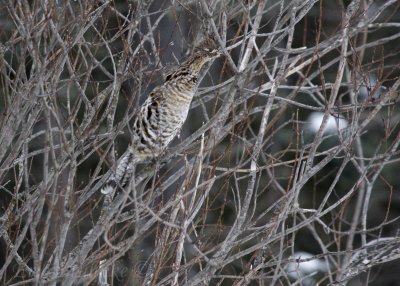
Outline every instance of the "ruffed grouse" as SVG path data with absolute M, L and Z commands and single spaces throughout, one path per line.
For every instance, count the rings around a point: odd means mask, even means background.
M 192 99 L 197 89 L 199 75 L 204 65 L 220 55 L 214 43 L 211 39 L 207 39 L 195 48 L 191 56 L 176 69 L 172 73 L 167 76 L 165 81 L 162 85 L 155 88 L 140 108 L 132 127 L 132 140 L 128 149 L 119 160 L 115 171 L 110 177 L 102 189 L 102 193 L 107 194 L 112 192 L 115 187 L 123 187 L 129 183 L 134 169 L 134 165 L 147 159 L 159 156 L 168 145 L 179 132 L 187 117 Z

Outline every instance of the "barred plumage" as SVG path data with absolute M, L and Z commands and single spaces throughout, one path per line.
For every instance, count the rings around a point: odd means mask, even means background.
M 220 55 L 217 49 L 213 49 L 213 43 L 209 38 L 195 49 L 193 55 L 190 57 L 172 73 L 167 76 L 165 82 L 160 86 L 155 88 L 141 107 L 135 120 L 132 127 L 133 136 L 132 141 L 128 149 L 119 161 L 115 172 L 109 179 L 103 188 L 101 193 L 110 193 L 116 186 L 123 187 L 129 182 L 132 175 L 135 164 L 149 158 L 159 156 L 178 133 L 186 119 L 189 111 L 191 102 L 197 88 L 197 81 L 202 67 L 208 62 L 214 59 Z

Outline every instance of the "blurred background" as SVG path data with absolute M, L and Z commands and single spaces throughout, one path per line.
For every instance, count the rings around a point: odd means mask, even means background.
M 309 0 L 211 1 L 14 1 L 2 0 L 0 4 L 0 177 L 0 285 L 182 285 L 381 285 L 398 285 L 400 192 L 399 167 L 400 119 L 398 99 L 399 73 L 400 2 L 396 1 L 325 1 Z M 98 191 L 127 147 L 131 137 L 129 127 L 139 107 L 155 87 L 163 83 L 166 75 L 189 56 L 197 42 L 204 37 L 212 37 L 223 54 L 204 73 L 184 128 L 162 157 L 137 167 L 135 180 L 129 189 L 109 201 Z

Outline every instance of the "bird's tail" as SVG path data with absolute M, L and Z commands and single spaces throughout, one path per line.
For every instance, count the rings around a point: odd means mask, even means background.
M 104 194 L 110 194 L 115 188 L 119 187 L 123 187 L 128 184 L 133 174 L 134 170 L 134 165 L 136 162 L 135 157 L 133 151 L 129 148 L 125 154 L 120 159 L 114 174 L 113 173 L 103 187 L 101 191 Z

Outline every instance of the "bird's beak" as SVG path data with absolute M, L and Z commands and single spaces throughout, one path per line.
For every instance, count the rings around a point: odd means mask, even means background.
M 216 50 L 215 53 L 216 54 L 212 56 L 212 60 L 213 59 L 220 57 L 222 54 L 223 53 L 219 50 Z

